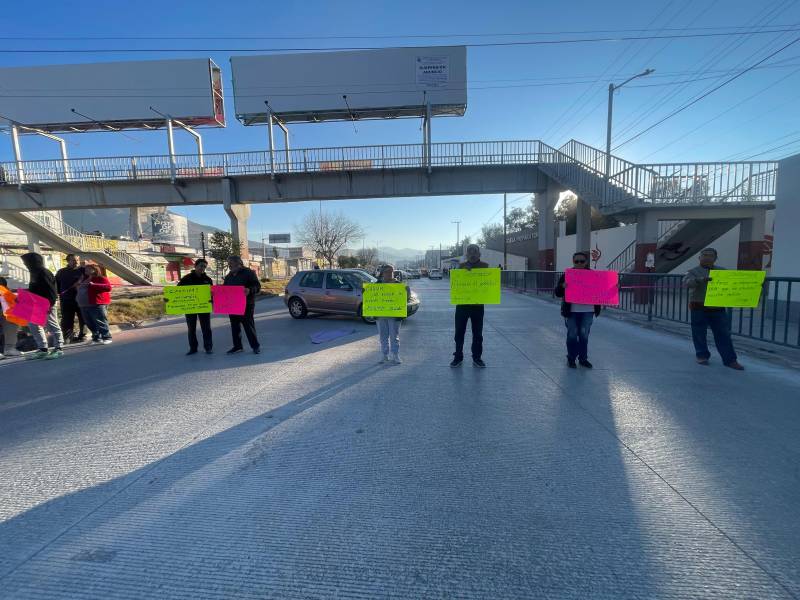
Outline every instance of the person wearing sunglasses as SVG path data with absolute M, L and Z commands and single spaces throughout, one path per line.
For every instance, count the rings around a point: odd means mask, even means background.
M 591 369 L 592 365 L 588 360 L 588 340 L 591 327 L 595 316 L 599 316 L 601 309 L 601 305 L 574 304 L 565 301 L 566 290 L 565 275 L 561 275 L 554 291 L 556 297 L 562 298 L 561 309 L 561 314 L 564 318 L 567 329 L 567 362 L 569 368 L 576 368 L 576 360 L 582 367 Z M 589 255 L 584 252 L 576 252 L 573 256 L 573 269 L 589 269 Z

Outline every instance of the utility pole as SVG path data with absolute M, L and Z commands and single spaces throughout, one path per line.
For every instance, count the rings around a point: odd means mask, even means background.
M 451 224 L 456 224 L 457 228 L 457 234 L 455 248 L 455 252 L 458 254 L 460 239 L 460 225 L 461 221 L 457 221 L 451 221 Z
M 205 233 L 201 231 L 200 236 L 201 244 L 202 258 L 206 260 L 206 252 L 205 237 Z
M 504 237 L 503 244 L 503 270 L 507 270 L 507 195 L 505 192 L 503 195 L 503 232 Z
M 652 74 L 656 70 L 648 68 L 645 71 L 631 77 L 622 83 L 616 86 L 612 83 L 609 84 L 608 93 L 608 107 L 607 124 L 606 147 L 605 178 L 607 182 L 610 177 L 611 151 L 612 124 L 613 106 L 613 95 L 615 91 L 621 88 L 632 80 Z

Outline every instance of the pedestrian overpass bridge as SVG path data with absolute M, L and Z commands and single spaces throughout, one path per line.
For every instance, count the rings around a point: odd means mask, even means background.
M 760 236 L 757 225 L 746 242 L 762 244 L 764 210 L 774 207 L 778 162 L 771 161 L 637 164 L 612 155 L 608 176 L 605 172 L 606 153 L 573 139 L 558 149 L 535 139 L 511 141 L 461 142 L 294 149 L 197 155 L 105 157 L 0 163 L 0 217 L 22 228 L 45 236 L 49 226 L 51 242 L 74 237 L 33 212 L 67 209 L 223 204 L 230 217 L 235 237 L 245 236 L 249 204 L 328 200 L 506 193 L 536 193 L 540 219 L 549 217 L 561 190 L 575 191 L 581 201 L 578 213 L 579 248 L 589 247 L 591 206 L 607 215 L 626 215 L 644 225 L 635 245 L 619 257 L 621 270 L 641 268 L 647 254 L 668 243 L 674 248 L 682 227 L 671 227 L 669 240 L 658 233 L 658 221 L 728 220 L 729 228 L 716 228 L 711 239 L 692 230 L 693 243 L 708 243 L 742 220 L 762 222 Z M 539 267 L 548 269 L 547 258 L 554 247 L 549 223 L 541 223 L 540 247 L 546 254 Z M 113 268 L 135 273 L 137 284 L 147 277 L 144 271 L 114 256 Z M 661 259 L 660 270 L 674 268 Z M 97 258 L 110 261 L 105 252 Z

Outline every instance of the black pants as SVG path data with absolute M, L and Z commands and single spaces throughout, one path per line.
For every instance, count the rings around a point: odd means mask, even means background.
M 472 342 L 471 350 L 473 358 L 480 359 L 482 355 L 484 307 L 484 305 L 457 305 L 455 313 L 455 340 L 456 350 L 454 354 L 458 358 L 463 358 L 463 348 L 465 335 L 468 320 L 471 320 Z
M 256 333 L 254 318 L 255 305 L 247 305 L 243 315 L 229 315 L 230 320 L 233 344 L 233 348 L 242 348 L 241 328 L 244 328 L 245 334 L 252 349 L 260 348 Z
M 74 337 L 74 321 L 77 314 L 79 326 L 78 337 L 84 337 L 86 327 L 84 319 L 76 300 L 69 300 L 61 298 L 61 316 L 60 325 L 64 338 L 67 341 Z
M 211 350 L 213 346 L 212 339 L 212 333 L 210 323 L 210 314 L 206 313 L 198 314 L 185 314 L 187 324 L 189 344 L 190 349 L 194 351 L 198 350 L 198 340 L 196 330 L 197 322 L 199 318 L 203 341 L 204 350 Z

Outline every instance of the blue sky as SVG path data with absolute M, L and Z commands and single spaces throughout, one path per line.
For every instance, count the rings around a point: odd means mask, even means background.
M 317 1 L 270 3 L 261 1 L 205 2 L 59 2 L 44 0 L 33 5 L 17 2 L 4 6 L 2 49 L 199 48 L 200 52 L 0 54 L 0 66 L 209 56 L 224 70 L 228 128 L 203 131 L 207 153 L 263 149 L 266 143 L 264 127 L 244 127 L 234 120 L 228 56 L 242 52 L 216 51 L 212 48 L 447 44 L 577 38 L 575 32 L 546 35 L 538 33 L 638 29 L 626 35 L 669 35 L 691 26 L 696 34 L 713 32 L 698 28 L 788 26 L 800 22 L 800 3 L 793 0 L 698 0 L 532 2 L 422 1 L 389 2 Z M 655 75 L 629 85 L 615 97 L 615 142 L 623 141 L 689 100 L 733 75 L 730 70 L 752 64 L 800 36 L 800 31 L 731 37 L 468 48 L 469 101 L 466 117 L 435 120 L 432 141 L 539 139 L 556 146 L 572 138 L 596 145 L 604 144 L 607 86 L 648 67 L 657 69 Z M 800 46 L 799 42 L 756 69 L 617 151 L 620 156 L 639 163 L 782 157 L 800 151 Z M 368 232 L 367 243 L 424 249 L 455 238 L 454 220 L 462 220 L 461 233 L 476 234 L 484 223 L 496 220 L 503 203 L 500 195 L 326 202 L 324 210 L 340 210 L 360 222 Z M 350 123 L 293 126 L 291 143 L 293 148 L 418 142 L 421 138 L 419 120 L 359 123 L 357 134 Z M 71 156 L 164 154 L 164 132 L 135 132 L 132 140 L 111 132 L 69 135 Z M 254 206 L 249 227 L 253 240 L 265 232 L 290 232 L 305 212 L 319 207 L 316 203 Z M 68 37 L 125 36 L 232 36 L 225 40 L 13 40 L 20 36 Z M 191 207 L 179 210 L 192 219 L 221 227 L 228 227 L 222 207 Z M 379 39 L 242 40 L 247 36 L 349 36 L 394 36 L 435 35 L 428 39 L 389 38 Z M 26 160 L 55 157 L 56 145 L 26 136 L 23 143 Z M 177 151 L 191 153 L 195 147 L 187 134 L 177 134 Z M 10 137 L 0 135 L 0 161 L 11 160 Z M 497 37 L 463 37 L 467 34 L 491 34 Z M 523 36 L 499 36 L 511 33 L 531 33 Z M 515 195 L 516 206 L 527 200 Z

